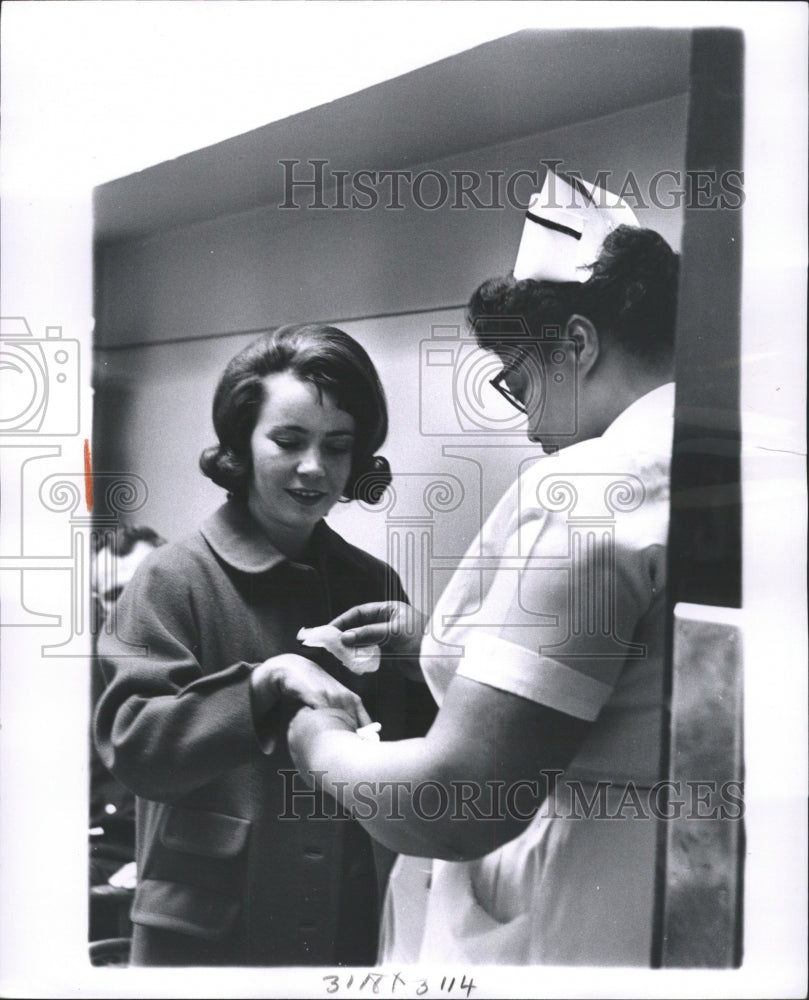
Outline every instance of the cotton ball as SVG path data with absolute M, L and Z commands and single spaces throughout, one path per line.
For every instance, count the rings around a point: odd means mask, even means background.
M 375 671 L 379 668 L 381 651 L 379 646 L 345 647 L 341 640 L 341 631 L 332 625 L 324 625 L 313 628 L 301 628 L 297 635 L 297 639 L 305 646 L 320 648 L 324 648 L 355 674 L 362 674 Z

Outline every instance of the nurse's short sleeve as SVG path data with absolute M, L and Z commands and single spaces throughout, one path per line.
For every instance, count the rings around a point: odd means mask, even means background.
M 483 602 L 478 612 L 463 625 L 463 655 L 456 673 L 585 720 L 594 720 L 611 695 L 626 659 L 644 655 L 643 649 L 632 641 L 637 623 L 648 607 L 648 586 L 644 580 L 644 553 L 620 547 L 610 532 L 570 533 L 565 518 L 548 513 L 522 526 L 508 542 L 498 568 L 488 578 Z

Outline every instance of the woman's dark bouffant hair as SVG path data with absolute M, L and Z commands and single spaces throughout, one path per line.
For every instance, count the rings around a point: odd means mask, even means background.
M 599 331 L 646 364 L 656 367 L 670 363 L 673 354 L 679 268 L 679 256 L 656 231 L 620 225 L 607 236 L 597 259 L 590 267 L 590 277 L 584 283 L 525 280 L 517 280 L 512 276 L 487 280 L 474 292 L 467 307 L 467 318 L 481 347 L 499 353 L 515 338 L 514 317 L 522 317 L 532 338 L 540 338 L 549 327 L 562 330 L 572 314 L 585 315 Z
M 204 474 L 235 497 L 246 500 L 252 470 L 251 439 L 265 395 L 264 378 L 271 374 L 287 371 L 332 396 L 338 406 L 354 418 L 356 426 L 351 472 L 343 494 L 346 498 L 378 503 L 392 478 L 387 459 L 374 454 L 387 437 L 388 419 L 385 395 L 375 367 L 363 347 L 343 331 L 331 326 L 310 324 L 282 327 L 261 337 L 239 353 L 228 363 L 217 385 L 213 403 L 213 423 L 220 444 L 205 449 L 200 458 L 200 468 Z

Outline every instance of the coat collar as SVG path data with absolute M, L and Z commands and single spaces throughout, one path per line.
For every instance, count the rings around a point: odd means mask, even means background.
M 245 504 L 235 499 L 230 499 L 209 517 L 200 528 L 201 533 L 212 550 L 225 562 L 238 571 L 253 574 L 264 573 L 285 562 L 297 565 L 276 549 L 249 511 Z M 325 549 L 332 547 L 332 540 L 340 538 L 321 520 L 313 531 L 310 549 L 321 557 Z

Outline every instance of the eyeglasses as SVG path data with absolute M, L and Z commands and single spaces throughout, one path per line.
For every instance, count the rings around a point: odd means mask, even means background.
M 508 386 L 506 380 L 509 376 L 515 373 L 527 358 L 529 352 L 529 348 L 522 348 L 502 369 L 495 377 L 489 380 L 489 384 L 494 388 L 516 409 L 521 413 L 527 415 L 528 411 L 525 405 L 511 390 Z

